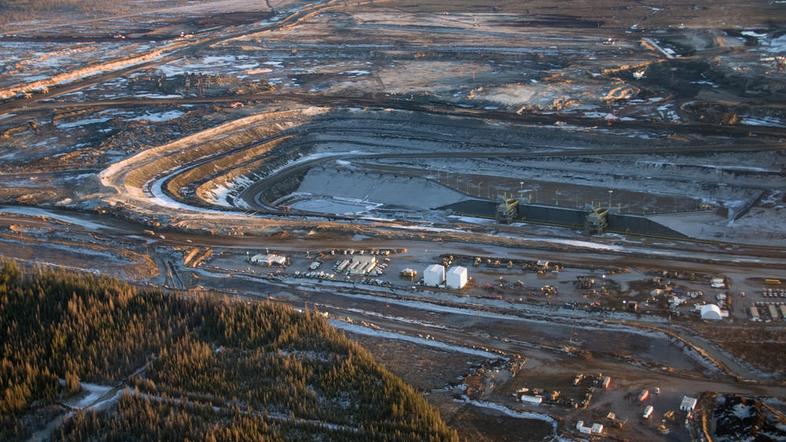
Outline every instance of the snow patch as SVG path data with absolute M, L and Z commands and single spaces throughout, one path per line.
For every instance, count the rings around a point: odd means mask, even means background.
M 363 335 L 409 342 L 424 346 L 435 348 L 443 350 L 462 353 L 492 359 L 500 359 L 501 355 L 473 348 L 455 345 L 433 340 L 392 332 L 374 329 L 338 320 L 330 320 L 330 324 L 339 329 L 353 333 Z
M 178 118 L 184 114 L 184 112 L 176 110 L 169 111 L 154 113 L 146 113 L 142 115 L 129 119 L 129 121 L 139 121 L 162 122 L 169 121 Z

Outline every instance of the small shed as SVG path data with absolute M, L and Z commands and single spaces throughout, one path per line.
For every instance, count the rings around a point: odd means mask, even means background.
M 680 410 L 683 411 L 689 412 L 693 411 L 695 407 L 697 404 L 697 399 L 691 397 L 685 396 L 684 395 L 680 404 Z
M 723 316 L 721 311 L 719 307 L 715 304 L 706 304 L 700 307 L 700 313 L 701 319 L 706 320 L 721 320 Z
M 424 285 L 435 287 L 439 286 L 445 282 L 445 267 L 441 265 L 437 264 L 433 264 L 424 269 L 423 275 Z
M 468 278 L 468 272 L 466 267 L 460 266 L 454 266 L 449 269 L 446 276 L 446 283 L 447 287 L 454 289 L 462 289 L 466 285 Z

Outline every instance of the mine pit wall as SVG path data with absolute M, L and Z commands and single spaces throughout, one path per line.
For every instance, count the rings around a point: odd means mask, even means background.
M 184 164 L 189 164 L 220 152 L 228 150 L 251 141 L 267 134 L 254 131 L 244 131 L 239 134 L 235 134 L 227 136 L 219 140 L 199 143 L 193 146 L 189 149 L 184 149 L 156 159 L 140 166 L 129 172 L 126 177 L 126 184 L 135 187 L 141 188 L 145 186 L 149 180 L 159 175 L 164 171 L 176 169 Z
M 164 145 L 152 148 L 109 167 L 101 175 L 102 182 L 121 191 L 141 194 L 140 190 L 144 188 L 151 179 L 162 175 L 163 171 L 173 170 L 202 159 L 246 145 L 250 145 L 259 140 L 280 134 L 283 130 L 276 122 L 297 120 L 310 115 L 308 111 L 282 111 L 258 114 L 229 122 L 197 133 Z M 129 171 L 123 173 L 124 169 Z
M 308 172 L 308 170 L 303 170 L 299 172 L 289 176 L 285 179 L 272 184 L 271 186 L 263 190 L 261 196 L 264 201 L 276 201 L 292 193 L 297 191 L 305 176 Z
M 312 134 L 303 135 L 296 138 L 284 132 L 279 138 L 269 141 L 272 146 L 265 152 L 258 152 L 253 155 L 243 155 L 247 160 L 226 168 L 204 180 L 194 189 L 198 205 L 214 205 L 213 190 L 220 186 L 232 185 L 237 178 L 243 176 L 254 181 L 267 177 L 274 171 L 295 161 L 302 155 L 310 153 L 316 143 Z M 296 191 L 302 178 L 308 170 L 301 172 L 288 179 L 281 180 L 284 184 L 280 182 L 273 182 L 267 187 L 260 190 L 261 198 L 266 201 L 273 201 L 289 193 Z M 245 190 L 244 186 L 239 187 L 233 186 L 232 196 L 228 199 L 235 197 Z
M 215 204 L 213 192 L 218 186 L 231 186 L 235 189 L 230 193 L 236 196 L 244 190 L 244 187 L 238 187 L 234 185 L 235 180 L 241 177 L 245 177 L 254 180 L 259 179 L 276 166 L 284 165 L 289 161 L 293 160 L 294 154 L 289 154 L 281 152 L 277 154 L 272 152 L 271 153 L 243 164 L 241 166 L 232 168 L 198 185 L 195 190 L 195 195 L 198 204 L 211 206 Z M 264 195 L 267 190 L 263 190 Z
M 524 204 L 518 204 L 517 221 L 561 226 L 584 230 L 585 221 L 589 211 L 576 209 Z M 687 237 L 682 234 L 647 218 L 641 216 L 609 213 L 607 218 L 608 222 L 607 231 L 618 233 L 674 238 L 678 239 Z M 476 217 L 495 218 L 498 204 L 494 201 L 482 200 L 467 200 L 440 208 L 452 211 L 457 214 Z
M 209 161 L 188 170 L 175 176 L 166 183 L 166 189 L 172 195 L 182 197 L 187 197 L 192 196 L 183 192 L 183 189 L 190 185 L 195 183 L 199 186 L 200 181 L 206 181 L 213 177 L 232 169 L 237 168 L 237 174 L 243 173 L 244 169 L 241 166 L 269 153 L 284 140 L 289 137 L 284 137 L 280 138 L 276 138 L 219 158 L 214 161 Z M 263 138 L 271 134 L 260 132 L 252 136 L 255 138 Z M 227 181 L 215 182 L 213 188 L 220 184 L 226 184 Z M 205 196 L 199 194 L 205 190 L 197 188 L 197 196 Z M 230 174 L 228 178 L 238 176 Z

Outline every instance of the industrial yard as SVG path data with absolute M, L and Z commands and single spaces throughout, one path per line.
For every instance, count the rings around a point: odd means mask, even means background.
M 161 286 L 168 292 L 224 295 L 248 301 L 268 300 L 303 310 L 315 308 L 330 324 L 366 347 L 378 362 L 416 388 L 463 440 L 717 440 L 786 440 L 786 10 L 779 1 L 623 2 L 337 1 L 166 1 L 61 12 L 7 10 L 0 29 L 0 257 L 30 268 L 44 267 L 116 277 L 140 287 Z

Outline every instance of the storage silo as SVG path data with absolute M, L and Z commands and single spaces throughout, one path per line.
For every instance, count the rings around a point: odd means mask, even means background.
M 466 285 L 468 278 L 468 272 L 466 267 L 460 266 L 454 266 L 449 269 L 446 276 L 446 284 L 448 288 L 455 289 L 462 289 Z
M 436 287 L 439 286 L 445 282 L 445 267 L 438 264 L 434 264 L 427 267 L 423 273 L 423 277 L 424 285 Z

